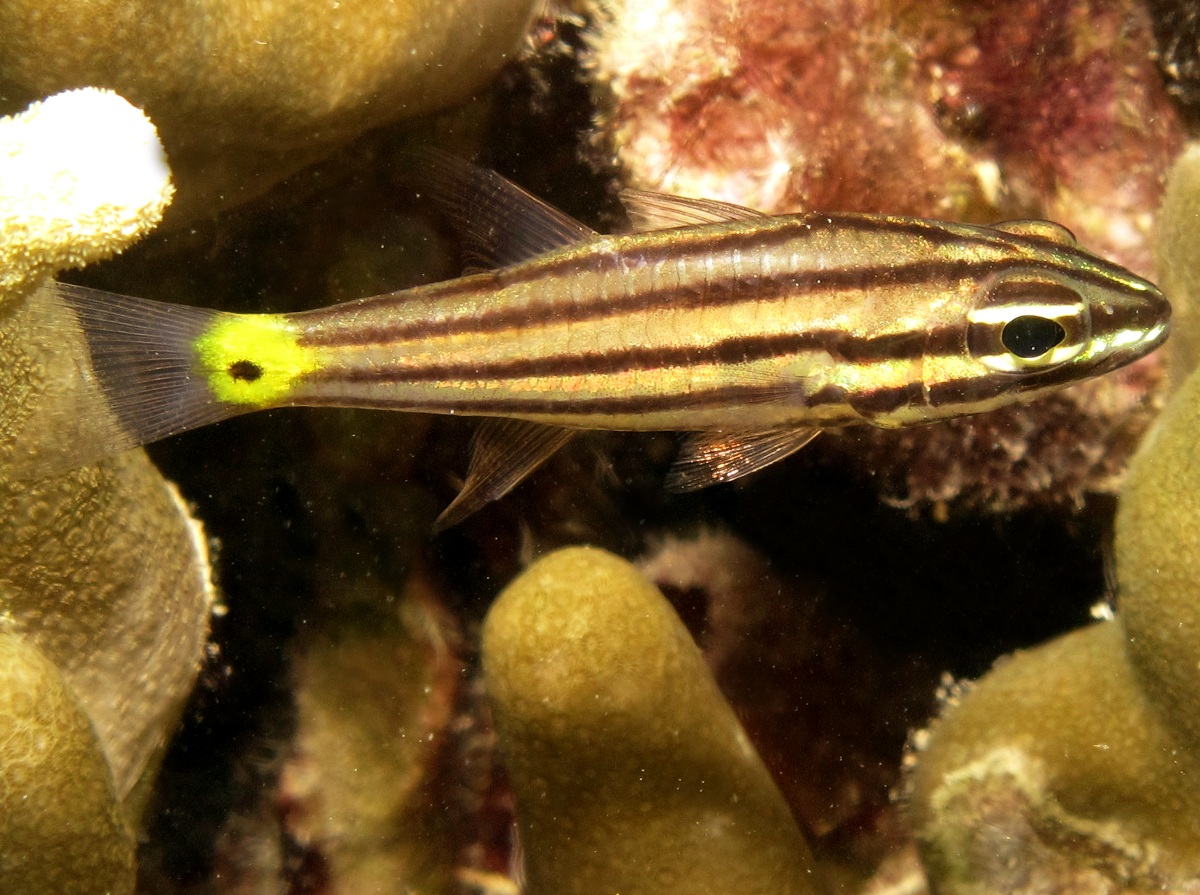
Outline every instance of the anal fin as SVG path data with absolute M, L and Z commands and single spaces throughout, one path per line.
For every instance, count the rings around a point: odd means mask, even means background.
M 489 503 L 505 495 L 562 447 L 576 434 L 575 430 L 512 419 L 488 418 L 481 422 L 472 439 L 472 453 L 463 487 L 455 498 L 438 517 L 433 526 L 435 535 L 459 523 Z
M 715 484 L 733 481 L 763 468 L 787 457 L 799 450 L 819 434 L 819 429 L 811 428 L 776 429 L 759 432 L 741 432 L 713 431 L 693 433 L 686 438 L 666 478 L 665 485 L 667 490 L 678 493 L 696 490 Z

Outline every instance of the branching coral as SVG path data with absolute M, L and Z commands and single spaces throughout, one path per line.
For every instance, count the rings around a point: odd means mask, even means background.
M 20 114 L 0 120 L 0 289 L 6 296 L 29 292 L 45 278 L 64 268 L 84 265 L 119 252 L 157 225 L 175 190 L 153 124 L 140 112 L 111 91 L 74 90 L 37 102 Z
M 609 892 L 664 895 L 707 892 L 808 893 L 817 891 L 809 853 L 784 802 L 716 686 L 689 634 L 662 595 L 628 564 L 595 548 L 568 548 L 541 559 L 507 588 L 487 615 L 483 644 L 486 679 L 514 792 L 529 895 Z
M 448 892 L 453 886 L 450 876 L 454 858 L 445 805 L 429 802 L 428 793 L 463 670 L 454 650 L 455 630 L 420 574 L 412 575 L 404 595 L 390 594 L 371 581 L 340 582 L 338 612 L 304 641 L 295 661 L 297 730 L 293 753 L 282 773 L 281 794 L 288 834 L 325 868 L 325 894 L 387 891 L 399 885 L 420 892 Z

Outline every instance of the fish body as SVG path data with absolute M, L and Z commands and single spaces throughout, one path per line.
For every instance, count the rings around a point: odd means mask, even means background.
M 992 229 L 891 217 L 806 215 L 765 218 L 595 239 L 505 269 L 282 318 L 307 366 L 282 388 L 277 403 L 371 406 L 420 411 L 517 417 L 549 424 L 593 429 L 758 431 L 791 426 L 907 425 L 978 412 L 1117 367 L 1155 346 L 1165 332 L 1165 303 L 1150 284 L 1073 246 Z M 1004 331 L 1022 318 L 1051 322 L 1045 344 L 1024 358 L 1004 346 Z M 205 375 L 218 381 L 227 371 L 210 368 Z
M 123 446 L 139 444 L 239 413 L 288 405 L 366 407 L 516 419 L 526 426 L 494 430 L 539 445 L 528 452 L 492 439 L 468 477 L 468 510 L 503 493 L 577 429 L 682 430 L 697 433 L 683 450 L 674 484 L 682 489 L 734 478 L 793 451 L 822 428 L 858 423 L 899 427 L 984 411 L 1117 368 L 1151 351 L 1166 337 L 1170 306 L 1153 284 L 1080 248 L 1066 230 L 1045 222 L 1016 222 L 991 228 L 892 216 L 825 214 L 770 216 L 721 203 L 633 193 L 626 202 L 648 225 L 675 225 L 620 235 L 596 234 L 491 173 L 443 164 L 438 170 L 454 189 L 468 230 L 494 242 L 482 252 L 503 266 L 448 281 L 294 314 L 238 315 L 59 287 L 87 338 L 93 369 Z M 489 201 L 468 208 L 474 190 Z M 512 241 L 497 249 L 496 233 Z

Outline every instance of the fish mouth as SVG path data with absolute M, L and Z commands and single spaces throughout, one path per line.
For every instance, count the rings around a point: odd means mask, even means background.
M 1156 289 L 1154 294 L 1132 305 L 1126 305 L 1110 318 L 1111 333 L 1102 339 L 1107 345 L 1095 368 L 1096 373 L 1108 372 L 1138 360 L 1160 347 L 1167 340 L 1170 330 L 1171 306 Z

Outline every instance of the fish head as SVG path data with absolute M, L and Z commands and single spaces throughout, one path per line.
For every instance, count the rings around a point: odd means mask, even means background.
M 1079 248 L 1056 248 L 1051 252 L 1023 252 L 965 287 L 965 328 L 947 327 L 944 332 L 957 338 L 934 339 L 923 360 L 924 420 L 976 413 L 1025 400 L 1114 370 L 1138 360 L 1162 344 L 1168 334 L 1171 309 L 1167 300 L 1154 284 Z M 917 410 L 894 415 L 900 425 L 920 420 Z
M 1131 363 L 1158 347 L 1168 335 L 1170 306 L 1160 290 L 1151 283 L 1123 269 L 1094 259 L 1096 263 L 1071 269 L 1016 264 L 981 280 L 967 315 L 967 350 L 975 362 L 993 373 L 1026 380 L 1031 388 L 1041 388 L 1092 377 Z

